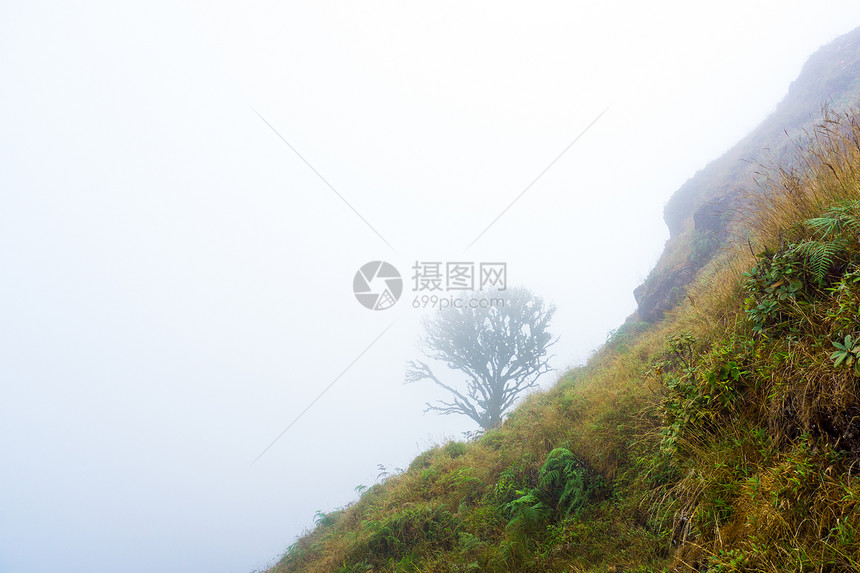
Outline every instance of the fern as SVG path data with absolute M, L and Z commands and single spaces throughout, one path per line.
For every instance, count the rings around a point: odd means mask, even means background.
M 552 508 L 542 501 L 540 494 L 536 489 L 531 490 L 517 490 L 520 497 L 507 504 L 507 508 L 511 513 L 512 517 L 508 525 L 509 527 L 522 526 L 529 526 L 541 522 L 551 516 Z
M 566 448 L 557 448 L 551 451 L 539 472 L 539 478 L 537 487 L 517 492 L 518 498 L 506 505 L 511 514 L 510 526 L 532 526 L 551 517 L 567 517 L 579 515 L 584 508 L 589 498 L 603 483 L 598 475 L 589 480 L 582 462 Z
M 860 232 L 860 201 L 854 200 L 840 203 L 827 210 L 823 216 L 806 220 L 805 224 L 813 232 L 814 238 L 804 240 L 792 246 L 792 250 L 806 261 L 808 268 L 815 282 L 820 288 L 824 287 L 827 275 L 838 262 L 844 261 L 852 242 L 849 237 L 853 237 L 855 243 Z
M 856 234 L 860 233 L 860 201 L 855 200 L 840 203 L 832 207 L 821 217 L 806 220 L 806 225 L 824 240 L 839 237 L 845 232 L 850 232 Z
M 835 264 L 843 258 L 847 250 L 847 242 L 842 238 L 827 241 L 805 240 L 793 246 L 793 250 L 805 260 L 816 284 L 820 287 L 824 287 L 826 277 Z
M 552 497 L 557 498 L 556 508 L 567 517 L 576 512 L 585 504 L 584 475 L 581 462 L 568 450 L 564 448 L 555 448 L 548 456 L 540 471 L 539 487 L 545 491 L 550 493 Z

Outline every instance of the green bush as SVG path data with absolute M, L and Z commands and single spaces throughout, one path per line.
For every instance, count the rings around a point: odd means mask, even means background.
M 605 484 L 602 478 L 587 471 L 585 464 L 566 448 L 554 448 L 547 457 L 539 472 L 539 481 L 537 486 L 529 489 L 517 491 L 518 497 L 507 505 L 511 515 L 510 526 L 522 525 L 528 527 L 549 519 L 557 519 L 565 517 L 577 517 L 581 515 L 587 503 L 597 491 L 602 490 Z
M 430 504 L 421 504 L 405 508 L 379 522 L 367 522 L 366 527 L 372 531 L 360 556 L 364 559 L 372 562 L 383 563 L 390 560 L 399 561 L 408 555 L 425 551 L 428 547 L 447 550 L 456 545 L 460 526 L 459 519 L 442 506 Z

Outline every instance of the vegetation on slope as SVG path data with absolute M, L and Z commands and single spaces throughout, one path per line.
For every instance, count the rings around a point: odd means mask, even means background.
M 827 112 L 810 136 L 794 168 L 776 168 L 765 174 L 753 217 L 747 219 L 734 249 L 726 249 L 705 269 L 682 307 L 655 326 L 630 320 L 616 332 L 586 366 L 567 373 L 550 391 L 529 397 L 500 427 L 469 443 L 451 442 L 421 454 L 406 470 L 365 491 L 356 504 L 320 517 L 317 527 L 290 548 L 271 572 L 308 571 L 770 571 L 860 571 L 860 365 L 860 126 L 856 115 Z
M 810 125 L 810 118 L 818 113 L 822 102 L 828 102 L 832 110 L 844 110 L 855 98 L 860 89 L 860 28 L 836 39 L 813 54 L 805 64 L 798 78 L 792 83 L 786 96 L 769 117 L 751 133 L 723 155 L 706 166 L 674 193 L 664 210 L 664 218 L 670 231 L 670 238 L 659 261 L 652 272 L 634 292 L 639 308 L 640 319 L 654 322 L 684 298 L 686 288 L 729 235 L 729 230 L 745 200 L 742 188 L 755 177 L 761 163 L 790 164 L 796 150 L 794 143 Z
M 270 572 L 457 571 L 688 571 L 823 572 L 860 571 L 860 239 L 860 118 L 845 103 L 856 92 L 860 55 L 859 30 L 841 38 L 815 55 L 765 128 L 685 185 L 666 213 L 685 202 L 664 257 L 639 294 L 640 312 L 619 328 L 585 366 L 566 373 L 550 391 L 530 396 L 501 426 L 470 442 L 448 442 L 418 456 L 409 468 L 364 491 L 356 503 L 318 518 L 317 527 L 292 545 Z M 757 146 L 776 148 L 774 168 L 751 165 L 727 175 L 722 169 L 739 149 L 758 159 Z M 817 84 L 824 84 L 834 104 L 813 127 L 801 129 Z M 753 184 L 754 176 L 760 189 L 742 197 L 733 190 Z M 773 145 L 779 122 L 790 136 Z M 650 297 L 651 314 L 641 312 L 643 297 Z

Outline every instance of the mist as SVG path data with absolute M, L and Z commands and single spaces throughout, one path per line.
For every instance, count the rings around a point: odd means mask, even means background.
M 717 3 L 516 3 L 156 2 L 8 2 L 0 4 L 0 417 L 0 571 L 247 572 L 271 564 L 313 521 L 316 511 L 330 511 L 357 499 L 356 486 L 372 484 L 427 448 L 477 428 L 468 418 L 423 414 L 425 402 L 444 397 L 430 384 L 404 385 L 405 362 L 419 357 L 421 306 L 412 278 L 416 262 L 505 263 L 508 284 L 526 287 L 559 307 L 550 330 L 560 337 L 544 389 L 569 367 L 581 364 L 636 307 L 632 291 L 648 274 L 668 237 L 661 210 L 674 190 L 768 116 L 814 49 L 860 24 L 860 5 L 838 0 L 825 11 L 807 2 Z M 354 274 L 368 261 L 388 261 L 403 275 L 403 295 L 391 309 L 368 310 L 353 295 Z

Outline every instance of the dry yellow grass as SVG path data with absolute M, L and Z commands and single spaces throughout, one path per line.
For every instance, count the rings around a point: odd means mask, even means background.
M 661 322 L 643 330 L 631 329 L 595 353 L 587 367 L 565 374 L 554 388 L 528 397 L 500 428 L 469 444 L 443 444 L 418 457 L 408 470 L 367 491 L 359 501 L 298 542 L 298 549 L 271 571 L 358 571 L 364 564 L 376 571 L 526 570 L 565 571 L 648 570 L 671 563 L 672 570 L 755 571 L 860 571 L 860 458 L 839 451 L 839 442 L 823 425 L 824 416 L 858 406 L 858 380 L 845 369 L 836 369 L 829 358 L 832 321 L 827 316 L 840 301 L 821 290 L 819 303 L 796 307 L 796 331 L 790 337 L 752 333 L 745 311 L 744 275 L 757 263 L 756 255 L 810 235 L 801 223 L 841 201 L 860 199 L 860 126 L 854 114 L 824 111 L 822 122 L 810 132 L 794 165 L 762 170 L 761 190 L 748 198 L 730 241 L 701 272 L 682 303 Z M 610 485 L 611 495 L 594 501 L 586 518 L 548 524 L 530 539 L 508 529 L 505 504 L 534 484 L 543 461 L 557 447 L 564 446 Z M 452 538 L 438 541 L 417 535 L 395 560 L 361 554 L 386 527 L 396 536 L 398 520 L 420 510 L 458 524 Z M 737 370 L 736 395 L 707 389 L 729 365 Z M 689 363 L 678 362 L 666 342 L 683 334 L 690 343 Z M 673 406 L 694 416 L 673 429 Z

